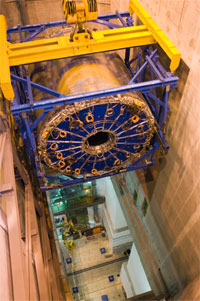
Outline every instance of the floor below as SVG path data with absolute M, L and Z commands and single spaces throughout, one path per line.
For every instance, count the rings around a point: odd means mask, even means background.
M 75 249 L 69 250 L 66 248 L 62 239 L 59 240 L 62 252 L 65 259 L 65 263 L 66 273 L 68 276 L 72 289 L 78 288 L 78 292 L 73 293 L 74 300 L 82 300 L 86 301 L 91 300 L 100 301 L 103 295 L 107 295 L 109 300 L 127 300 L 124 294 L 120 277 L 121 264 L 128 259 L 124 253 L 112 254 L 108 239 L 100 234 L 97 234 L 88 238 L 84 236 L 79 239 L 75 240 Z M 105 253 L 101 253 L 101 248 L 105 248 Z M 67 263 L 67 259 L 72 261 L 71 263 Z

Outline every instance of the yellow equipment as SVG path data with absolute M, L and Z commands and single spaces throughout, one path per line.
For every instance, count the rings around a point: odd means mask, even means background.
M 64 223 L 64 225 L 66 228 L 66 229 L 63 233 L 63 237 L 66 248 L 70 250 L 74 248 L 75 247 L 74 242 L 74 240 L 70 238 L 76 230 L 74 230 L 74 224 L 70 218 L 69 223 Z M 68 233 L 68 237 L 67 235 Z
M 66 19 L 66 23 L 83 23 L 89 21 L 96 20 L 98 16 L 97 8 L 97 4 L 96 0 L 81 0 L 77 1 L 63 0 L 63 7 L 65 19 Z
M 144 25 L 119 28 L 90 33 L 87 29 L 83 29 L 83 24 L 89 21 L 97 19 L 97 5 L 96 0 L 77 0 L 75 1 L 63 0 L 63 7 L 65 16 L 67 23 L 73 22 L 77 23 L 71 36 L 63 36 L 55 38 L 43 39 L 22 43 L 8 43 L 6 34 L 7 26 L 4 15 L 0 15 L 0 87 L 6 99 L 14 100 L 14 93 L 10 77 L 10 67 L 15 66 L 50 60 L 81 55 L 115 50 L 158 43 L 169 57 L 171 61 L 170 68 L 172 72 L 179 66 L 180 60 L 180 53 L 173 44 L 162 31 L 158 25 L 154 22 L 150 16 L 140 4 L 137 0 L 129 0 L 129 10 L 130 14 L 136 13 Z M 78 25 L 78 31 L 75 30 Z
M 78 40 L 82 40 L 92 38 L 92 34 L 86 29 L 86 24 L 84 29 L 84 24 L 88 21 L 96 20 L 98 16 L 97 8 L 97 4 L 96 0 L 81 0 L 75 1 L 67 0 L 63 0 L 63 6 L 64 14 L 66 21 L 66 23 L 75 23 L 75 27 L 73 32 L 70 37 L 70 41 L 72 42 Z M 78 26 L 78 30 L 76 31 L 77 26 Z
M 74 242 L 73 240 L 65 239 L 64 241 L 65 245 L 68 250 L 71 250 L 75 247 Z

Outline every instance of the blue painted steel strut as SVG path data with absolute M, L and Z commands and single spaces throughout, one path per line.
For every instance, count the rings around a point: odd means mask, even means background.
M 35 102 L 34 102 L 32 106 L 29 104 L 15 105 L 11 107 L 11 112 L 12 110 L 13 115 L 25 112 L 29 112 L 41 109 L 49 109 L 55 106 L 62 105 L 70 104 L 86 100 L 99 98 L 113 95 L 126 93 L 128 92 L 139 91 L 143 92 L 147 91 L 152 88 L 160 87 L 164 87 L 172 85 L 176 85 L 178 81 L 178 77 L 171 77 L 169 78 L 163 80 L 165 81 L 156 80 L 140 83 L 126 85 L 108 89 L 85 93 L 52 99 L 43 100 Z
M 104 98 L 113 95 L 121 94 L 136 91 L 140 91 L 144 96 L 150 108 L 159 127 L 157 130 L 159 139 L 162 143 L 165 150 L 168 149 L 162 130 L 162 125 L 166 123 L 169 92 L 175 88 L 179 78 L 174 76 L 165 70 L 158 60 L 158 56 L 155 49 L 152 53 L 148 48 L 142 48 L 143 53 L 147 55 L 142 63 L 142 55 L 139 53 L 134 60 L 138 60 L 134 71 L 131 66 L 133 62 L 130 58 L 130 48 L 127 48 L 125 62 L 133 77 L 128 85 L 108 89 L 68 96 L 38 84 L 32 82 L 29 77 L 26 78 L 20 77 L 18 73 L 10 75 L 14 83 L 16 99 L 10 110 L 18 121 L 21 132 L 26 145 L 30 145 L 33 149 L 28 151 L 32 160 L 35 164 L 36 172 L 39 178 L 43 177 L 38 162 L 38 156 L 36 148 L 36 144 L 34 131 L 49 111 L 60 105 L 72 104 L 78 102 L 99 98 Z M 48 186 L 41 185 L 41 190 L 44 191 L 61 188 L 67 186 L 94 180 L 100 178 L 114 175 L 115 174 L 148 167 L 154 165 L 154 154 L 160 145 L 156 136 L 152 140 L 150 150 L 138 160 L 124 169 L 117 169 L 113 172 L 109 172 L 103 175 L 95 175 L 84 178 L 80 178 L 65 180 L 60 179 L 60 183 L 55 184 Z M 22 32 L 28 32 L 29 34 L 23 41 L 33 40 L 37 35 L 48 28 L 60 26 L 67 26 L 66 20 L 55 22 L 49 22 L 42 24 L 20 26 L 7 29 L 8 36 L 16 32 L 22 36 Z M 122 13 L 117 12 L 114 14 L 99 16 L 96 22 L 111 28 L 118 27 L 132 26 L 133 22 L 128 12 Z M 36 89 L 51 95 L 56 98 L 42 100 L 35 102 L 32 96 L 32 88 Z M 31 116 L 33 111 L 42 110 L 44 110 L 38 118 L 32 122 L 32 119 L 27 117 Z M 143 81 L 148 67 L 150 69 L 151 81 Z M 156 96 L 156 88 L 163 89 L 163 95 L 161 99 Z M 122 25 L 110 22 L 110 20 L 119 18 Z M 28 98 L 25 97 L 25 103 L 20 103 L 22 94 L 26 95 L 28 92 Z M 21 85 L 20 90 L 17 86 L 18 82 Z M 26 113 L 26 117 L 24 117 L 23 113 Z M 149 162 L 144 160 L 150 160 Z

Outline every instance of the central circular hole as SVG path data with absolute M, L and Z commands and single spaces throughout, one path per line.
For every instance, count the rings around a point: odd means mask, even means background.
M 105 143 L 109 140 L 109 134 L 108 132 L 104 132 L 100 131 L 101 132 L 98 132 L 95 134 L 91 136 L 87 139 L 89 146 L 99 146 Z

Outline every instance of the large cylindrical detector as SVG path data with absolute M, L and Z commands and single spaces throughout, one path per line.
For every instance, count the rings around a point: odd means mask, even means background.
M 129 164 L 134 162 L 148 150 L 153 135 L 154 119 L 147 104 L 140 94 L 135 92 L 125 94 L 103 97 L 58 107 L 55 111 L 50 112 L 40 128 L 39 139 L 39 146 L 41 157 L 48 166 L 66 175 L 73 176 L 102 175 L 120 170 L 126 168 Z M 72 59 L 60 70 L 60 77 L 57 88 L 62 94 L 69 95 L 84 93 L 115 87 L 127 84 L 130 79 L 129 72 L 120 57 L 115 53 L 106 53 Z

